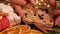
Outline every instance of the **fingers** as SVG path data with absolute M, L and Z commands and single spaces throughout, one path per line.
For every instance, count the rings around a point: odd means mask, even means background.
M 53 11 L 53 15 L 59 15 L 60 13 L 60 9 L 56 9 Z
M 24 0 L 10 0 L 11 3 L 15 3 L 21 5 L 25 5 L 26 3 L 26 1 Z M 29 0 L 34 6 L 36 4 L 35 1 L 36 0 Z
M 22 5 L 26 4 L 25 0 L 10 0 L 11 3 L 15 3 L 21 5 Z
M 19 16 L 23 16 L 23 12 L 20 6 L 18 5 L 14 5 L 15 7 L 15 9 L 19 15 Z
M 7 15 L 9 14 L 5 13 L 0 12 L 0 16 L 9 16 Z
M 55 25 L 59 25 L 58 24 L 60 25 L 60 16 L 58 16 L 55 20 Z
M 56 7 L 56 0 L 49 0 L 49 2 L 51 5 L 52 9 L 55 9 Z
M 51 5 L 55 6 L 56 0 L 49 0 L 50 4 L 53 4 Z
M 34 6 L 36 4 L 35 0 L 29 0 Z

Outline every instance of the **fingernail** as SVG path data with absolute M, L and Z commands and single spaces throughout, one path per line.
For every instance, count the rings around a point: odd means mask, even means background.
M 36 4 L 35 0 L 29 0 L 33 5 L 37 5 Z

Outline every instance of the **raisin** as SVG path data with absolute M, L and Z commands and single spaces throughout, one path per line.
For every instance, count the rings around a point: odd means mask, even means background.
M 45 10 L 48 15 L 48 9 L 45 9 Z
M 43 16 L 44 16 L 44 14 L 40 15 Z
M 44 20 L 43 19 L 43 17 L 39 15 L 38 15 L 40 19 Z
M 25 17 L 27 17 L 27 13 L 25 13 Z
M 40 17 L 40 19 L 43 19 L 43 17 Z
M 36 16 L 36 14 L 33 15 Z
M 42 21 L 45 23 L 47 21 Z
M 52 22 L 52 20 L 49 21 Z
M 37 15 L 40 17 L 41 17 L 39 14 Z

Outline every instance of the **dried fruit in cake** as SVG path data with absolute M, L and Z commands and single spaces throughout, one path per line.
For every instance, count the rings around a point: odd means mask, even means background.
M 53 23 L 54 25 L 52 17 L 48 14 L 47 15 L 46 11 L 37 10 L 37 16 L 35 16 L 34 21 L 36 23 L 40 23 L 41 26 L 48 27 L 53 27 Z
M 25 9 L 23 19 L 22 19 L 26 24 L 30 23 L 28 24 L 33 23 L 40 23 L 41 26 L 48 27 L 53 27 L 53 23 L 54 25 L 53 21 L 52 16 L 49 15 L 47 11 L 43 11 L 40 9 L 36 9 L 36 11 L 29 9 Z
M 24 12 L 24 17 L 23 15 L 22 20 L 27 24 L 29 24 L 33 22 L 33 18 L 34 14 L 33 16 L 34 12 L 34 11 L 30 9 L 25 9 Z

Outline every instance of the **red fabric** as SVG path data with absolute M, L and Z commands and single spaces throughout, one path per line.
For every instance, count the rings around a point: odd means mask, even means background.
M 10 24 L 8 18 L 4 16 L 0 21 L 0 30 L 3 30 L 7 28 L 7 26 L 8 28 Z

